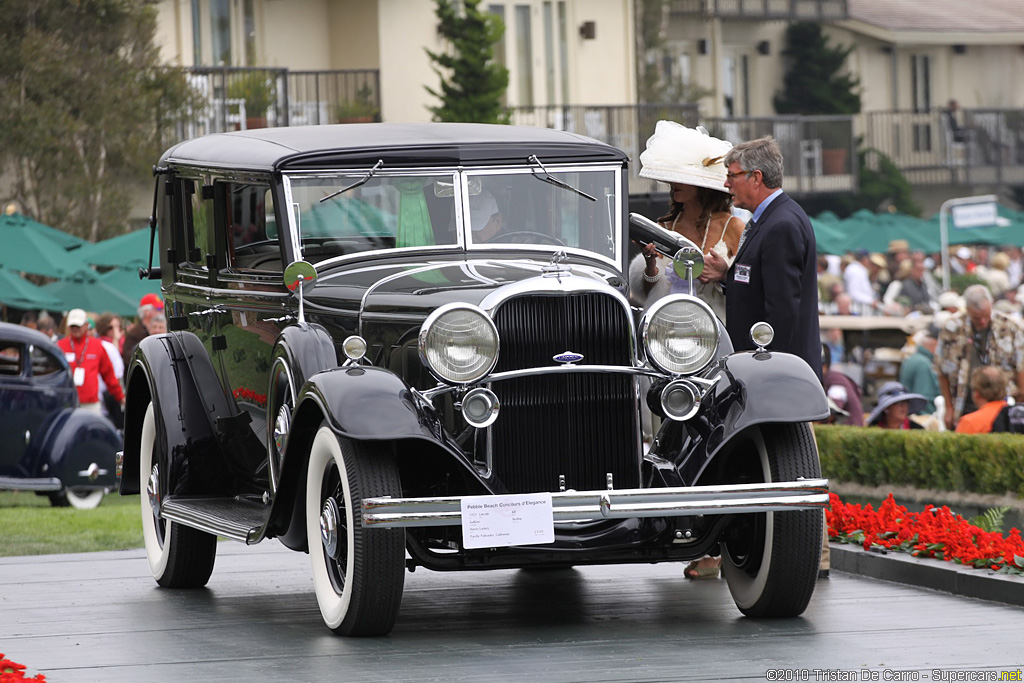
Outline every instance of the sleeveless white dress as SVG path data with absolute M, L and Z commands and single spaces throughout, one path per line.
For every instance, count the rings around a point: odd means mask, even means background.
M 645 309 L 664 296 L 670 293 L 689 293 L 687 283 L 673 271 L 671 259 L 658 254 L 658 268 L 665 275 L 651 287 L 644 302 Z M 725 296 L 720 283 L 704 283 L 694 280 L 695 295 L 709 305 L 718 317 L 724 322 L 726 317 Z M 729 223 L 735 217 L 731 216 L 725 224 L 717 242 L 708 250 L 707 241 L 710 224 L 710 217 L 700 246 L 703 253 L 713 252 L 725 261 L 729 268 L 734 260 L 728 254 L 728 247 L 724 240 Z M 633 259 L 630 268 L 630 284 L 634 291 L 643 292 L 643 272 L 646 267 L 646 262 L 642 253 Z

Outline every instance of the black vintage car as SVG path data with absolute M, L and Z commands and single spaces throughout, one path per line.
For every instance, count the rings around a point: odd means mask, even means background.
M 89 509 L 97 507 L 107 491 L 115 487 L 115 455 L 121 448 L 120 436 L 111 423 L 101 415 L 78 407 L 78 395 L 68 363 L 59 347 L 47 336 L 35 330 L 7 323 L 0 323 L 0 437 L 4 445 L 0 450 L 0 490 L 32 491 L 48 496 L 52 505 Z
M 214 135 L 187 141 L 167 151 L 156 168 L 154 223 L 164 250 L 148 275 L 162 278 L 170 332 L 143 340 L 129 365 L 121 493 L 141 493 L 145 543 L 153 576 L 162 587 L 205 586 L 213 571 L 217 535 L 252 545 L 271 537 L 311 557 L 316 596 L 326 625 L 341 635 L 389 633 L 400 609 L 405 570 L 419 567 L 440 571 L 686 561 L 719 550 L 736 605 L 749 616 L 790 616 L 803 612 L 815 587 L 827 490 L 808 423 L 829 413 L 819 381 L 803 360 L 764 349 L 772 335 L 766 324 L 754 331 L 763 348 L 737 355 L 711 309 L 695 298 L 674 294 L 646 312 L 630 307 L 624 276 L 628 244 L 626 156 L 613 147 L 570 133 L 542 129 L 466 124 L 369 124 L 271 129 Z M 649 451 L 640 434 L 643 404 L 663 420 Z

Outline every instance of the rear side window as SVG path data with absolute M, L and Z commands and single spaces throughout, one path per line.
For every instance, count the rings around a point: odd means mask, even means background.
M 31 353 L 32 372 L 33 376 L 38 377 L 53 375 L 61 370 L 62 366 L 58 359 L 49 352 L 33 346 Z
M 13 342 L 0 342 L 0 376 L 15 377 L 22 375 L 22 365 L 23 349 L 21 345 Z

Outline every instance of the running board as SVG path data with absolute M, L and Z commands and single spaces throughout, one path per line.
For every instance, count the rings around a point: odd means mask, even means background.
M 254 545 L 263 539 L 262 531 L 268 519 L 270 508 L 262 503 L 238 498 L 217 498 L 171 497 L 164 501 L 161 508 L 161 517 L 166 520 L 177 523 L 232 540 Z
M 64 488 L 62 482 L 57 478 L 50 477 L 38 478 L 21 478 L 0 476 L 0 490 L 18 490 L 42 492 L 60 491 Z

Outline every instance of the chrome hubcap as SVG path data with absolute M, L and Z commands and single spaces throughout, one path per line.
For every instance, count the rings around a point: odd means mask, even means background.
M 290 427 L 290 406 L 285 404 L 280 407 L 276 418 L 273 435 L 276 452 L 279 461 L 283 456 Z
M 154 464 L 151 470 L 146 492 L 151 507 L 155 518 L 159 520 L 161 506 L 159 480 L 159 464 Z
M 320 517 L 320 523 L 321 539 L 327 556 L 335 560 L 338 559 L 339 544 L 338 540 L 338 530 L 339 510 L 337 502 L 334 498 L 328 498 L 325 502 Z

